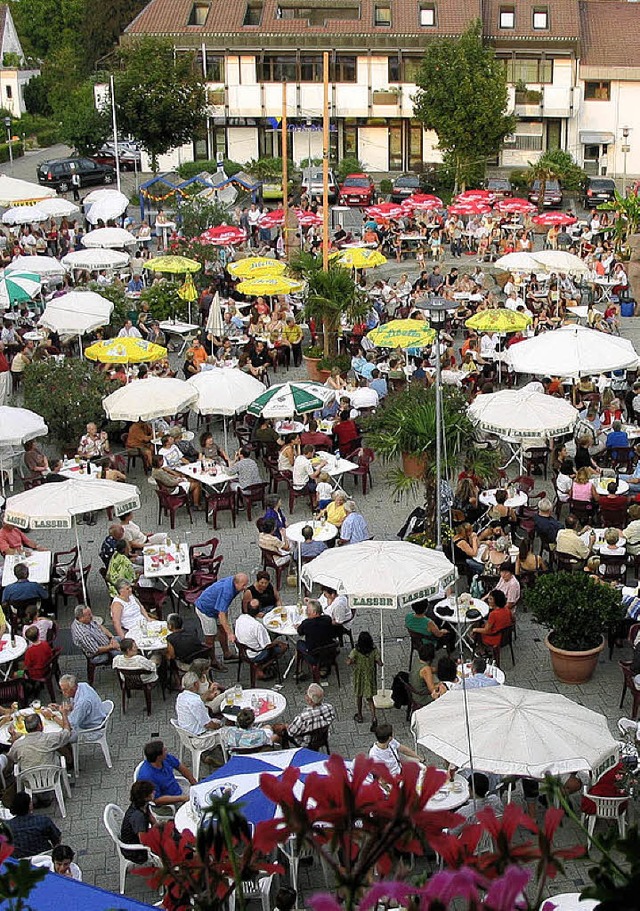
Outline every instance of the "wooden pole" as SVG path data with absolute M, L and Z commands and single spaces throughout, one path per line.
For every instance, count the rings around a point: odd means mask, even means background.
M 287 222 L 288 200 L 288 137 L 287 114 L 287 83 L 285 78 L 282 84 L 282 115 L 281 122 L 282 138 L 281 142 L 282 150 L 282 180 L 283 208 L 285 215 L 283 227 L 285 258 L 288 258 L 289 252 L 289 242 Z
M 329 166 L 329 53 L 324 51 L 323 58 L 323 198 L 323 268 L 326 272 L 328 268 L 329 242 L 329 192 L 328 188 Z

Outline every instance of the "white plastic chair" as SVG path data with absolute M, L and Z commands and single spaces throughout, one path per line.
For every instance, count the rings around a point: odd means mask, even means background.
M 278 847 L 288 862 L 291 886 L 299 895 L 298 877 L 300 861 L 309 858 L 315 858 L 315 854 L 311 848 L 307 845 L 296 846 L 296 838 L 292 837 Z M 329 883 L 326 864 L 321 864 L 325 883 L 325 887 L 329 890 Z
M 245 902 L 255 899 L 259 899 L 262 904 L 262 911 L 270 911 L 271 906 L 270 899 L 270 891 L 274 874 L 254 880 L 249 880 L 242 882 Z M 230 895 L 227 901 L 229 911 L 235 911 L 236 899 L 234 890 Z
M 18 765 L 15 766 L 14 771 L 19 789 L 23 789 L 32 795 L 54 791 L 62 817 L 66 819 L 66 810 L 63 791 L 66 791 L 68 797 L 71 797 L 70 786 L 64 759 L 61 755 L 61 765 L 45 765 L 21 771 Z
M 585 817 L 588 817 L 587 827 L 588 835 L 588 849 L 598 819 L 613 819 L 617 821 L 618 829 L 621 838 L 625 838 L 628 806 L 630 800 L 629 796 L 611 797 L 593 795 L 586 786 L 583 790 L 583 795 L 595 804 L 595 813 L 589 814 L 582 813 L 582 822 L 584 826 Z M 623 809 L 622 804 L 628 804 Z
M 170 723 L 176 731 L 180 740 L 179 758 L 182 763 L 185 749 L 191 754 L 191 766 L 194 778 L 198 781 L 202 754 L 218 745 L 222 750 L 225 763 L 228 758 L 225 739 L 219 731 L 211 731 L 204 735 L 193 735 L 180 727 L 175 719 L 170 719 Z
M 103 752 L 106 764 L 110 770 L 113 766 L 107 739 L 107 728 L 114 709 L 114 704 L 112 700 L 108 699 L 101 702 L 106 713 L 105 719 L 101 725 L 95 728 L 79 731 L 77 735 L 77 739 L 73 741 L 71 745 L 74 762 L 74 774 L 75 778 L 79 777 L 80 768 L 79 755 L 79 746 L 86 743 L 99 744 Z
M 120 894 L 125 894 L 126 874 L 131 867 L 139 865 L 123 856 L 123 850 L 142 851 L 146 852 L 148 858 L 145 862 L 157 866 L 161 866 L 159 858 L 147 848 L 139 844 L 127 844 L 121 841 L 120 835 L 124 813 L 120 807 L 114 804 L 107 804 L 103 813 L 103 822 L 108 833 L 115 845 L 119 860 L 119 886 Z

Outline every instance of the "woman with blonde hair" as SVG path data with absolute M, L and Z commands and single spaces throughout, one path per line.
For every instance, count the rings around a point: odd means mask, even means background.
M 326 380 L 325 384 L 328 388 L 336 390 L 341 390 L 346 388 L 346 382 L 342 377 L 339 367 L 332 368 L 330 376 Z
M 597 494 L 594 485 L 591 483 L 592 473 L 591 469 L 584 467 L 578 469 L 571 488 L 571 499 L 575 501 L 586 502 L 597 502 Z

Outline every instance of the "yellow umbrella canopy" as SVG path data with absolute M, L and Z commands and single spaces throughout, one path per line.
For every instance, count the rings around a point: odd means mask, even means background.
M 531 321 L 531 317 L 524 313 L 520 313 L 506 308 L 497 308 L 478 312 L 464 322 L 466 326 L 477 331 L 504 333 L 523 331 Z
M 432 343 L 436 335 L 435 331 L 423 320 L 403 319 L 401 320 L 393 320 L 369 332 L 367 336 L 377 347 L 392 348 L 419 348 Z
M 377 250 L 359 247 L 340 251 L 332 256 L 334 262 L 346 268 L 361 269 L 374 268 L 387 262 L 387 258 Z
M 189 302 L 195 301 L 198 297 L 197 289 L 194 284 L 192 274 L 188 272 L 184 283 L 177 291 L 178 296 L 183 300 Z
M 284 262 L 268 257 L 250 257 L 231 263 L 227 267 L 227 271 L 233 276 L 237 278 L 272 277 L 282 274 L 285 270 L 286 266 Z
M 157 361 L 167 356 L 166 348 L 144 340 L 130 337 L 125 337 L 99 341 L 87 348 L 84 353 L 88 359 L 105 363 L 137 363 Z
M 305 283 L 283 276 L 271 276 L 254 278 L 240 282 L 237 286 L 237 290 L 241 293 L 251 296 L 273 295 L 300 292 L 303 288 Z
M 154 271 L 176 274 L 192 273 L 199 271 L 202 267 L 200 263 L 196 261 L 186 257 L 171 255 L 156 257 L 151 259 L 145 264 L 144 268 Z

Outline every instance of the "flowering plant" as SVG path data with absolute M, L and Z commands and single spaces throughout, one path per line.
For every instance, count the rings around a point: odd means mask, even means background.
M 46 868 L 33 868 L 27 859 L 23 859 L 16 863 L 5 864 L 6 860 L 13 854 L 14 848 L 8 842 L 4 836 L 0 836 L 0 866 L 2 870 L 0 874 L 0 903 L 10 911 L 25 911 L 30 907 L 26 900 L 35 885 L 44 878 L 47 872 Z

